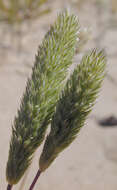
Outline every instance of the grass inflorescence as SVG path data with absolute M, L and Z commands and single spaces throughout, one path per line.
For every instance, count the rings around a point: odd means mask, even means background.
M 31 185 L 29 190 L 32 190 L 41 173 L 45 171 L 62 151 L 70 145 L 74 140 L 83 126 L 95 102 L 99 92 L 105 73 L 106 59 L 103 51 L 100 51 L 95 49 L 84 55 L 80 63 L 75 68 L 68 80 L 66 80 L 69 66 L 73 63 L 73 58 L 78 47 L 79 23 L 77 17 L 73 15 L 71 15 L 66 11 L 58 16 L 56 21 L 50 28 L 43 40 L 41 45 L 39 46 L 37 55 L 36 55 L 31 77 L 28 79 L 25 91 L 22 98 L 20 108 L 19 108 L 12 127 L 12 135 L 10 145 L 9 155 L 7 164 L 6 173 L 8 184 L 8 190 L 11 190 L 14 184 L 17 184 L 31 163 L 34 153 L 44 140 L 48 125 L 50 124 L 50 131 L 45 140 L 44 146 L 39 161 L 39 166 L 38 171 Z
M 57 103 L 60 93 L 65 84 L 65 80 L 67 75 L 67 71 L 68 67 L 72 64 L 72 60 L 75 53 L 75 47 L 77 43 L 78 34 L 79 26 L 77 19 L 74 15 L 70 15 L 66 12 L 58 16 L 57 20 L 46 35 L 42 43 L 39 47 L 38 52 L 35 59 L 35 63 L 32 71 L 32 75 L 30 79 L 28 79 L 26 89 L 23 96 L 20 107 L 16 116 L 14 122 L 12 129 L 12 134 L 10 146 L 9 156 L 7 166 L 7 179 L 10 184 L 16 184 L 20 179 L 30 164 L 33 154 L 37 148 L 44 140 L 45 134 L 47 127 L 50 122 L 54 112 L 56 103 Z

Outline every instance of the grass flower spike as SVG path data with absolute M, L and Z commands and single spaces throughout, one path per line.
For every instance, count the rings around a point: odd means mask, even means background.
M 74 55 L 77 42 L 79 26 L 77 19 L 74 15 L 70 15 L 66 12 L 59 15 L 56 22 L 51 27 L 48 33 L 46 34 L 41 46 L 39 46 L 38 54 L 36 56 L 35 62 L 34 66 L 32 70 L 32 76 L 27 82 L 26 90 L 23 96 L 20 107 L 16 116 L 14 122 L 12 129 L 12 134 L 6 172 L 7 180 L 10 185 L 16 184 L 20 179 L 30 164 L 33 154 L 37 148 L 43 141 L 48 124 L 49 124 L 55 110 L 55 106 L 57 101 L 58 101 L 59 95 L 65 84 L 64 80 L 65 80 L 67 73 L 68 67 L 72 64 L 72 60 Z
M 105 61 L 106 63 L 105 57 L 103 53 L 103 51 L 99 51 L 93 50 L 92 52 L 84 56 L 80 64 L 76 67 L 74 71 L 61 94 L 59 101 L 57 103 L 56 110 L 53 116 L 51 123 L 51 129 L 49 135 L 47 136 L 45 144 L 39 161 L 40 171 L 42 172 L 46 170 L 58 155 L 58 154 L 71 144 L 73 140 L 77 137 L 77 135 L 84 124 L 85 121 L 94 104 L 101 85 L 103 79 L 105 74 Z

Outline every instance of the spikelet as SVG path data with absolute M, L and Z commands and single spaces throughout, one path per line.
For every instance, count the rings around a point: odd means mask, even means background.
M 10 145 L 9 156 L 7 164 L 6 174 L 7 178 L 9 184 L 16 184 L 20 179 L 30 164 L 33 154 L 37 148 L 42 142 L 44 138 L 47 127 L 54 112 L 56 103 L 58 99 L 60 93 L 64 86 L 64 80 L 66 77 L 68 67 L 72 64 L 72 59 L 74 55 L 77 42 L 79 26 L 77 18 L 73 15 L 70 15 L 66 12 L 59 15 L 56 22 L 51 27 L 48 33 L 46 34 L 41 46 L 39 48 L 38 52 L 32 72 L 32 76 L 27 82 L 26 90 L 24 94 L 22 99 L 20 108 L 16 117 L 12 128 L 12 135 Z
M 106 62 L 105 57 L 103 53 L 103 51 L 99 51 L 93 50 L 93 51 L 84 56 L 81 62 L 75 69 L 73 73 L 67 83 L 61 95 L 56 107 L 56 110 L 53 116 L 51 123 L 51 129 L 49 134 L 46 139 L 42 154 L 41 155 L 39 163 L 40 169 L 41 173 L 42 172 L 47 169 L 54 160 L 58 155 L 58 154 L 71 144 L 72 142 L 76 137 L 84 123 L 95 102 L 98 93 L 100 89 L 101 84 L 105 74 L 105 68 Z

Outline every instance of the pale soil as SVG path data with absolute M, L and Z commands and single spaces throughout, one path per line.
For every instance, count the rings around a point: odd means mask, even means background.
M 72 5 L 72 11 L 79 15 L 79 19 L 82 26 L 88 26 L 92 28 L 92 38 L 86 45 L 84 50 L 94 47 L 101 47 L 105 49 L 108 59 L 108 74 L 114 78 L 114 83 L 106 76 L 98 101 L 88 119 L 85 126 L 82 129 L 78 137 L 73 144 L 60 155 L 52 165 L 41 177 L 35 188 L 39 190 L 64 190 L 68 189 L 73 190 L 117 190 L 117 127 L 113 128 L 103 128 L 98 125 L 96 121 L 98 119 L 113 114 L 117 116 L 117 61 L 117 34 L 116 15 L 112 15 L 110 8 L 103 5 L 100 10 L 92 1 L 87 3 L 78 9 L 78 7 Z M 57 0 L 52 4 L 52 12 L 48 15 L 43 16 L 32 24 L 30 23 L 22 27 L 22 32 L 21 37 L 17 37 L 17 35 L 12 33 L 9 28 L 2 25 L 0 27 L 0 126 L 0 190 L 5 190 L 7 185 L 5 177 L 5 170 L 8 154 L 9 144 L 11 132 L 11 126 L 22 96 L 25 86 L 27 78 L 31 72 L 31 66 L 33 65 L 35 53 L 37 50 L 38 45 L 50 25 L 55 20 L 57 12 L 66 7 L 71 9 L 71 5 L 67 1 Z M 27 178 L 24 190 L 27 190 L 31 181 L 38 168 L 38 158 L 41 151 L 41 147 L 37 152 Z M 78 56 L 75 57 L 75 63 L 79 60 Z M 19 190 L 20 183 L 19 185 L 13 188 Z M 84 54 L 82 50 L 81 55 Z

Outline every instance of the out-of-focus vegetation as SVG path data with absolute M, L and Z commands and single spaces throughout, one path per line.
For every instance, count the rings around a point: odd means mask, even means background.
M 79 32 L 79 41 L 78 46 L 76 50 L 76 54 L 77 53 L 83 52 L 81 51 L 83 50 L 85 45 L 86 45 L 89 40 L 90 39 L 91 39 L 92 32 L 91 29 L 92 28 L 84 27 L 80 29 Z
M 112 10 L 113 12 L 117 12 L 117 0 L 111 0 L 112 2 Z
M 71 0 L 71 2 L 72 2 L 80 8 L 81 8 L 82 5 L 87 2 L 99 3 L 105 5 L 106 7 L 107 3 L 110 8 L 111 8 L 112 12 L 117 12 L 117 0 Z
M 0 0 L 0 21 L 6 21 L 8 23 L 20 23 L 24 21 L 25 20 L 34 19 L 40 16 L 40 15 L 48 13 L 50 10 L 47 5 L 47 4 L 49 0 L 5 0 Z

